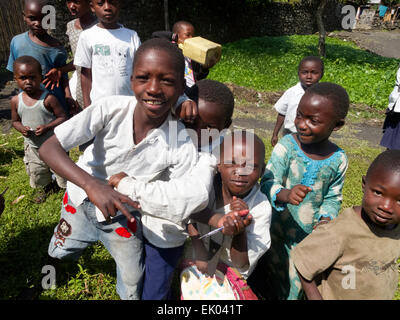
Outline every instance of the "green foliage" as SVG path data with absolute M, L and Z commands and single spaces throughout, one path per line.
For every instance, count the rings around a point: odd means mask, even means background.
M 289 36 L 251 38 L 223 45 L 223 54 L 220 62 L 210 70 L 209 78 L 225 82 L 231 82 L 242 86 L 251 87 L 260 91 L 284 91 L 298 82 L 297 69 L 299 61 L 305 56 L 312 55 L 318 55 L 318 37 L 314 35 L 295 35 Z M 348 92 L 352 103 L 362 103 L 382 110 L 386 108 L 389 95 L 395 83 L 395 76 L 399 63 L 399 59 L 385 58 L 362 50 L 352 43 L 333 38 L 327 38 L 327 55 L 324 59 L 325 67 L 325 73 L 322 81 L 334 82 L 343 86 Z

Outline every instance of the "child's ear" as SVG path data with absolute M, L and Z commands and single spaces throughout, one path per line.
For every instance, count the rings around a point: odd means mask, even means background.
M 362 191 L 364 194 L 365 190 L 366 180 L 366 176 L 362 176 Z
M 93 7 L 93 2 L 94 1 L 90 0 L 89 3 L 90 8 L 93 14 L 94 12 L 95 14 L 94 5 Z
M 264 175 L 266 167 L 266 163 L 264 161 L 260 176 L 261 179 Z
M 339 119 L 341 120 L 338 120 L 334 129 L 332 130 L 337 131 L 343 127 L 345 123 L 345 120 L 343 119 Z

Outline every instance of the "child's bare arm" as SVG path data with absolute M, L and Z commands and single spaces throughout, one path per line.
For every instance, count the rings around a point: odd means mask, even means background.
M 84 105 L 82 107 L 83 109 L 87 107 L 91 104 L 90 94 L 92 86 L 92 73 L 90 68 L 81 67 L 81 82 L 83 101 Z
M 278 114 L 275 126 L 273 132 L 271 140 L 271 144 L 273 147 L 277 144 L 278 140 L 278 135 L 281 128 L 284 122 L 285 117 L 286 116 L 279 113 Z
M 62 77 L 61 80 L 61 85 L 64 91 L 65 95 L 65 100 L 69 108 L 69 111 L 71 115 L 75 115 L 75 114 L 79 113 L 80 109 L 78 102 L 73 99 L 71 93 L 69 86 L 69 82 L 68 78 L 64 77 Z
M 18 96 L 14 96 L 11 100 L 11 118 L 13 127 L 18 131 L 21 132 L 23 136 L 28 136 L 30 128 L 26 126 L 22 125 L 21 118 L 20 118 L 17 110 L 18 106 Z
M 231 259 L 235 267 L 242 268 L 249 264 L 248 254 L 247 241 L 247 236 L 243 225 L 240 229 L 241 229 L 241 232 L 237 234 L 232 238 L 232 242 L 230 252 Z M 242 222 L 238 222 L 242 224 L 244 223 Z
M 47 95 L 47 96 L 44 101 L 44 105 L 46 109 L 55 115 L 56 119 L 51 122 L 50 123 L 41 125 L 36 128 L 35 133 L 37 135 L 41 135 L 48 131 L 49 130 L 53 129 L 67 119 L 66 115 L 64 111 L 56 97 L 53 95 Z
M 299 273 L 297 269 L 296 269 L 298 273 L 302 287 L 309 301 L 310 300 L 323 300 L 323 299 L 320 293 L 314 280 L 310 281 L 306 279 Z
M 208 252 L 202 240 L 200 238 L 199 240 L 200 234 L 197 229 L 195 224 L 188 224 L 187 227 L 188 233 L 191 239 L 195 257 L 194 257 L 196 265 L 199 271 L 203 273 L 207 273 L 208 271 Z
M 138 204 L 126 196 L 116 191 L 110 186 L 92 176 L 75 164 L 69 157 L 63 148 L 55 135 L 53 135 L 42 144 L 39 150 L 40 158 L 52 169 L 61 176 L 80 187 L 85 191 L 89 199 L 103 214 L 106 220 L 110 220 L 110 216 L 115 216 L 118 209 L 127 217 L 128 221 L 134 222 L 134 218 L 127 209 L 124 204 L 128 204 L 134 208 L 138 208 Z
M 69 63 L 61 67 L 54 68 L 50 69 L 48 73 L 45 75 L 45 79 L 41 83 L 45 84 L 45 88 L 48 88 L 51 84 L 51 90 L 55 89 L 53 88 L 55 87 L 59 87 L 60 81 L 61 78 L 63 73 L 67 73 L 75 70 L 75 66 L 73 65 L 73 61 L 70 61 Z

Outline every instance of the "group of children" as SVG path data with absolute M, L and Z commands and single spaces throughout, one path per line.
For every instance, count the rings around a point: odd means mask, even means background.
M 345 152 L 330 140 L 331 133 L 343 127 L 349 106 L 349 98 L 344 88 L 334 83 L 319 82 L 325 72 L 322 60 L 315 57 L 304 57 L 298 68 L 299 83 L 285 93 L 276 105 L 278 116 L 271 143 L 274 147 L 269 161 L 265 165 L 265 145 L 259 137 L 249 130 L 230 131 L 234 106 L 234 95 L 223 83 L 193 77 L 193 83 L 184 80 L 191 63 L 173 42 L 182 41 L 181 31 L 193 37 L 194 29 L 188 22 L 175 24 L 172 36 L 165 40 L 158 36 L 141 43 L 137 33 L 118 24 L 120 1 L 66 1 L 69 11 L 77 18 L 67 26 L 75 61 L 67 65 L 65 51 L 40 25 L 44 0 L 24 0 L 24 17 L 30 31 L 12 39 L 9 68 L 22 92 L 11 100 L 13 126 L 25 136 L 25 160 L 32 187 L 50 185 L 53 171 L 58 185 L 66 188 L 61 207 L 61 216 L 49 245 L 49 256 L 58 259 L 78 258 L 85 248 L 98 241 L 102 242 L 116 262 L 117 291 L 121 299 L 170 299 L 174 272 L 183 256 L 190 256 L 199 272 L 212 276 L 219 262 L 236 269 L 250 284 L 252 274 L 257 275 L 257 283 L 266 284 L 270 299 L 302 299 L 304 292 L 308 299 L 347 299 L 392 298 L 396 289 L 400 209 L 400 153 L 393 150 L 384 151 L 373 163 L 362 181 L 364 196 L 361 206 L 344 210 L 340 215 L 343 188 L 348 162 Z M 76 68 L 77 78 L 76 99 L 72 99 L 66 72 Z M 355 286 L 343 285 L 343 270 L 353 270 Z M 83 152 L 76 163 L 69 158 L 68 150 L 84 145 Z M 194 252 L 184 252 L 189 238 Z M 208 232 L 218 228 L 222 230 L 202 239 Z M 283 124 L 285 136 L 277 138 Z M 45 82 L 50 91 L 42 85 L 43 76 L 47 77 Z

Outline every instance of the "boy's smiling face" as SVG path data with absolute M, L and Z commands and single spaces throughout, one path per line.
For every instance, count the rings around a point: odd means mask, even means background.
M 116 28 L 118 25 L 118 17 L 120 9 L 120 0 L 90 0 L 90 4 L 92 12 L 96 15 L 99 21 L 99 26 L 103 28 L 110 29 Z
M 178 73 L 176 66 L 168 52 L 157 49 L 149 49 L 136 56 L 131 81 L 131 85 L 137 100 L 137 106 L 146 114 L 148 118 L 154 119 L 165 119 L 170 111 L 172 106 L 174 106 L 178 98 L 184 92 L 184 77 Z
M 373 170 L 367 177 L 363 177 L 362 182 L 364 195 L 362 202 L 362 211 L 369 219 L 373 223 L 383 227 L 390 225 L 397 225 L 400 221 L 400 174 L 387 169 L 380 165 Z

